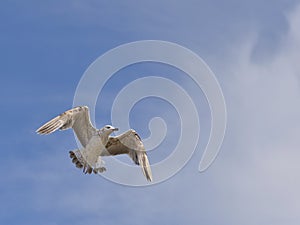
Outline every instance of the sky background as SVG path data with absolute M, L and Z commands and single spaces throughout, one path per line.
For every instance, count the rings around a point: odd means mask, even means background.
M 0 186 L 0 223 L 8 225 L 27 224 L 72 224 L 77 225 L 86 224 L 215 224 L 219 225 L 236 224 L 251 225 L 255 224 L 296 225 L 300 224 L 300 163 L 300 137 L 300 86 L 300 2 L 284 0 L 254 1 L 153 1 L 149 2 L 135 1 L 98 1 L 94 0 L 8 1 L 0 2 L 0 52 L 1 140 L 2 144 L 0 162 L 1 179 Z M 219 155 L 211 167 L 203 173 L 198 173 L 198 165 L 209 135 L 210 124 L 209 109 L 204 96 L 182 72 L 164 65 L 147 63 L 130 66 L 116 73 L 109 81 L 98 98 L 96 110 L 96 123 L 98 127 L 110 122 L 110 107 L 114 97 L 122 87 L 134 79 L 150 75 L 161 75 L 181 84 L 193 95 L 200 97 L 194 100 L 200 115 L 201 129 L 200 143 L 193 157 L 181 171 L 163 183 L 139 188 L 123 186 L 109 181 L 100 176 L 87 176 L 75 168 L 68 157 L 68 151 L 77 147 L 72 131 L 58 132 L 47 137 L 35 135 L 35 130 L 43 123 L 60 113 L 72 107 L 73 99 L 77 84 L 87 67 L 98 57 L 107 51 L 122 44 L 145 39 L 154 39 L 174 42 L 189 48 L 203 58 L 214 72 L 222 88 L 227 105 L 228 121 L 226 135 Z M 161 146 L 149 153 L 150 161 L 157 162 L 170 154 L 178 136 L 178 115 L 171 105 L 159 99 L 152 98 L 143 100 L 133 108 L 130 120 L 132 126 L 144 137 L 148 136 L 147 124 L 153 116 L 162 116 L 168 125 L 168 136 Z M 134 176 L 143 176 L 140 171 Z

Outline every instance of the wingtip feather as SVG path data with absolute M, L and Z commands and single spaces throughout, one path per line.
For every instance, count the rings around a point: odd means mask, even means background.
M 147 180 L 151 182 L 153 180 L 152 175 L 152 174 L 149 161 L 146 153 L 143 153 L 141 158 L 141 162 L 140 163 L 142 167 L 143 173 L 145 176 Z
M 50 134 L 59 129 L 62 125 L 61 121 L 60 120 L 60 116 L 58 116 L 54 118 L 53 119 L 46 123 L 36 130 L 36 133 L 43 135 L 45 135 Z

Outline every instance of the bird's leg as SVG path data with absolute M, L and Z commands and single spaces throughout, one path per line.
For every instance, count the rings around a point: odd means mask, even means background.
M 105 163 L 100 156 L 97 158 L 97 159 L 95 167 L 93 171 L 95 172 L 93 173 L 99 173 L 97 172 L 101 173 L 107 170 L 106 169 L 105 166 L 104 168 Z

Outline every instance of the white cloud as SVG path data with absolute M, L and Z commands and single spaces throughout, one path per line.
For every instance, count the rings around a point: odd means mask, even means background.
M 300 154 L 299 148 L 300 144 L 299 138 L 300 130 L 300 106 L 299 102 L 300 96 L 300 69 L 299 65 L 300 51 L 300 35 L 299 28 L 300 6 L 288 16 L 290 30 L 284 38 L 278 51 L 271 61 L 258 63 L 251 60 L 251 53 L 256 39 L 252 36 L 241 45 L 235 48 L 234 57 L 228 67 L 228 75 L 225 89 L 229 116 L 228 135 L 223 151 L 228 151 L 229 157 L 217 159 L 215 171 L 220 179 L 217 185 L 230 191 L 227 195 L 232 195 L 231 206 L 237 213 L 230 218 L 231 222 L 242 224 L 259 224 L 263 223 L 276 224 L 298 224 L 300 219 L 298 214 L 300 207 L 299 201 L 300 175 L 300 166 L 299 162 Z M 224 169 L 226 173 L 219 171 L 220 167 Z M 231 151 L 229 147 L 234 147 Z M 223 152 L 223 156 L 227 154 Z

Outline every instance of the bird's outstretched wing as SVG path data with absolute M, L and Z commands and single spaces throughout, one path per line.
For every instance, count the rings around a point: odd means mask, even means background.
M 109 153 L 111 155 L 128 154 L 136 164 L 141 166 L 143 173 L 147 179 L 147 180 L 152 181 L 152 174 L 150 166 L 146 152 L 143 144 L 140 137 L 139 136 L 134 130 L 131 129 L 126 132 L 118 136 L 114 137 L 110 137 L 105 147 Z
M 87 106 L 80 106 L 69 110 L 63 113 L 49 121 L 39 128 L 38 128 L 36 132 L 40 134 L 49 134 L 59 129 L 64 130 L 69 128 L 73 128 L 74 131 L 79 140 L 84 147 L 86 146 L 91 138 L 96 132 L 97 130 L 93 126 L 91 123 L 90 119 L 89 110 Z

